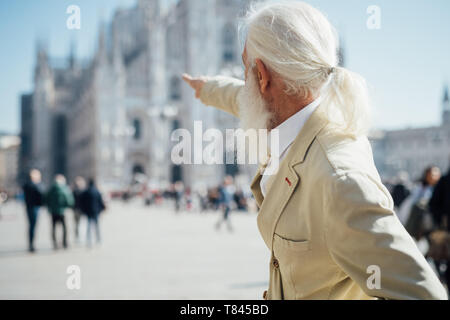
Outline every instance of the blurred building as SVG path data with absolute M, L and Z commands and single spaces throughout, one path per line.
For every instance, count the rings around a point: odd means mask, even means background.
M 406 171 L 412 179 L 417 179 L 421 177 L 423 171 L 427 166 L 434 165 L 438 166 L 445 173 L 450 166 L 450 107 L 448 87 L 445 86 L 442 104 L 442 121 L 439 126 L 431 127 L 386 131 L 379 131 L 371 133 L 371 138 L 374 154 L 374 159 L 381 176 L 385 179 L 389 179 L 397 175 L 399 171 Z
M 248 1 L 228 0 L 213 0 L 209 1 L 195 0 L 180 0 L 165 16 L 164 21 L 165 31 L 165 63 L 166 77 L 165 81 L 168 104 L 174 106 L 178 112 L 178 116 L 173 123 L 173 129 L 180 128 L 187 128 L 192 134 L 194 121 L 202 120 L 203 132 L 210 128 L 217 128 L 222 130 L 224 138 L 226 128 L 235 128 L 239 125 L 237 119 L 214 108 L 206 107 L 198 100 L 194 96 L 191 88 L 181 83 L 180 72 L 186 72 L 193 75 L 213 75 L 220 74 L 243 78 L 243 70 L 241 57 L 242 47 L 239 43 L 236 21 L 246 8 Z M 227 165 L 204 165 L 196 164 L 181 166 L 171 165 L 171 176 L 174 181 L 181 176 L 185 183 L 192 186 L 211 185 L 219 183 L 225 174 L 243 174 L 249 182 L 254 172 L 249 166 Z M 208 144 L 204 142 L 204 147 Z
M 20 137 L 13 135 L 8 135 L 0 134 L 0 191 L 5 191 L 12 194 L 16 193 L 18 190 L 18 183 L 17 179 L 18 169 L 18 165 L 20 142 Z
M 32 155 L 33 113 L 32 103 L 33 95 L 31 94 L 23 94 L 20 98 L 20 106 L 21 104 L 20 116 L 21 130 L 20 135 L 21 143 L 19 153 L 19 165 L 18 180 L 20 184 L 25 183 L 28 174 L 32 167 L 33 160 Z
M 21 150 L 21 176 L 32 166 L 42 170 L 44 182 L 48 184 L 56 173 L 65 174 L 71 182 L 75 176 L 93 177 L 105 189 L 119 189 L 131 183 L 135 174 L 143 174 L 156 184 L 163 185 L 180 179 L 190 186 L 203 184 L 212 185 L 218 183 L 226 173 L 252 175 L 238 165 L 175 165 L 170 161 L 171 148 L 176 142 L 170 141 L 173 129 L 186 128 L 192 133 L 194 120 L 202 120 L 204 131 L 209 128 L 234 128 L 237 124 L 235 119 L 212 108 L 207 108 L 194 98 L 191 90 L 181 80 L 181 73 L 187 72 L 195 75 L 225 73 L 242 78 L 241 53 L 235 21 L 248 2 L 235 0 L 180 0 L 168 8 L 161 6 L 158 0 L 138 0 L 133 8 L 117 10 L 111 22 L 100 24 L 95 56 L 89 61 L 81 61 L 74 56 L 74 46 L 67 59 L 57 60 L 50 58 L 45 45 L 38 44 L 33 93 L 22 95 L 22 126 L 21 137 L 25 142 Z

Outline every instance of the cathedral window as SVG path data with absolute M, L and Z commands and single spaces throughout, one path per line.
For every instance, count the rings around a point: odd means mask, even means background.
M 134 165 L 132 170 L 133 174 L 144 174 L 145 172 L 145 171 L 142 165 L 138 164 L 136 164 Z
M 228 62 L 233 62 L 235 59 L 235 36 L 235 30 L 232 24 L 228 23 L 223 29 L 222 33 L 223 55 L 223 62 L 227 63 Z
M 170 83 L 170 99 L 176 101 L 181 99 L 181 87 L 180 80 L 179 78 L 174 76 L 171 80 Z
M 141 137 L 141 121 L 139 119 L 135 119 L 133 120 L 133 124 L 134 132 L 133 137 L 135 140 L 139 140 Z

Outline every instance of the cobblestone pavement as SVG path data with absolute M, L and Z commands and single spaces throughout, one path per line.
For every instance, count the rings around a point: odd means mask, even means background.
M 260 299 L 267 286 L 269 253 L 258 232 L 255 213 L 232 213 L 231 217 L 234 230 L 231 234 L 224 226 L 217 232 L 215 225 L 221 215 L 211 212 L 206 213 L 182 212 L 177 214 L 168 207 L 145 207 L 140 200 L 132 203 L 112 202 L 101 218 L 102 244 L 88 249 L 85 239 L 86 221 L 81 220 L 81 242 L 74 241 L 73 212 L 66 210 L 69 236 L 69 249 L 53 251 L 50 235 L 50 217 L 43 208 L 40 212 L 35 245 L 37 250 L 34 254 L 28 253 L 26 235 L 27 224 L 22 204 L 11 202 L 1 207 L 0 230 L 0 299 Z M 67 268 L 72 265 L 80 266 L 81 273 L 81 289 L 71 291 L 66 284 L 68 277 Z

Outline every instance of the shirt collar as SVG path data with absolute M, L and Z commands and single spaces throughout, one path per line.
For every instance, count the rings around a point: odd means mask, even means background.
M 319 105 L 322 99 L 319 97 L 286 120 L 273 130 L 278 130 L 279 136 L 279 145 L 278 154 L 275 156 L 281 157 L 293 142 L 311 115 L 316 109 Z M 268 140 L 271 141 L 271 139 Z

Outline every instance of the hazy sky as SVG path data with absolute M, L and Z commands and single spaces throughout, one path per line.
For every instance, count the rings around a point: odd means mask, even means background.
M 311 0 L 307 1 L 322 10 L 337 28 L 344 39 L 346 58 L 346 67 L 363 75 L 370 85 L 374 104 L 374 126 L 380 128 L 396 128 L 435 125 L 440 122 L 443 86 L 450 78 L 450 0 Z M 89 57 L 94 53 L 98 26 L 101 18 L 109 22 L 115 7 L 120 6 L 128 7 L 134 4 L 134 0 L 17 0 L 0 2 L 0 131 L 19 132 L 19 94 L 32 90 L 32 81 L 35 58 L 35 44 L 38 37 L 45 38 L 49 43 L 50 55 L 56 57 L 65 57 L 68 53 L 71 41 L 76 39 L 78 56 Z M 73 3 L 81 7 L 81 30 L 67 30 L 66 25 L 66 8 Z M 365 24 L 369 16 L 366 11 L 370 5 L 377 5 L 381 10 L 381 30 L 369 30 Z M 165 0 L 166 6 L 174 0 Z

